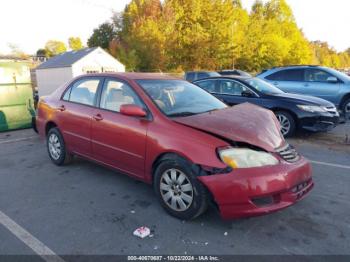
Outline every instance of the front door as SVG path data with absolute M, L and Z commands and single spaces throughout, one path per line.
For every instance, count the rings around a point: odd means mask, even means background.
M 316 69 L 305 69 L 305 85 L 304 94 L 307 95 L 316 96 L 329 101 L 336 103 L 336 98 L 339 91 L 341 87 L 341 82 L 329 82 L 328 79 L 332 77 L 337 78 L 326 71 L 315 68 Z
M 125 104 L 134 104 L 145 107 L 143 103 L 131 87 L 126 83 L 120 80 L 114 78 L 110 78 L 105 80 L 102 90 L 99 104 L 99 108 L 95 109 L 93 113 L 92 130 L 92 150 L 95 159 L 134 176 L 141 177 L 144 175 L 145 156 L 147 129 L 150 122 L 147 118 L 140 118 L 123 115 L 120 113 L 120 107 Z
M 219 87 L 218 92 L 216 96 L 220 98 L 222 100 L 227 104 L 231 106 L 232 106 L 247 102 L 258 105 L 263 106 L 261 103 L 261 99 L 256 97 L 253 91 L 241 83 L 237 81 L 229 79 L 223 79 L 219 81 Z M 243 95 L 243 92 L 247 92 L 248 91 L 252 95 L 248 97 Z

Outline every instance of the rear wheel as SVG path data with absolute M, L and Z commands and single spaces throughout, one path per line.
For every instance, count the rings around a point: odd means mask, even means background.
M 204 213 L 207 208 L 207 192 L 204 186 L 198 180 L 196 175 L 187 161 L 178 157 L 174 157 L 174 159 L 167 159 L 160 162 L 155 170 L 154 181 L 154 188 L 160 202 L 164 209 L 171 215 L 181 219 L 188 220 L 193 219 Z
M 295 134 L 296 125 L 295 121 L 293 117 L 290 113 L 283 111 L 276 111 L 275 114 L 280 124 L 281 128 L 281 132 L 284 137 L 290 137 Z
M 66 149 L 65 143 L 63 137 L 60 132 L 58 128 L 55 127 L 50 129 L 47 135 L 47 148 L 49 156 L 53 163 L 60 166 L 60 165 L 67 164 L 72 161 L 72 155 L 67 152 Z

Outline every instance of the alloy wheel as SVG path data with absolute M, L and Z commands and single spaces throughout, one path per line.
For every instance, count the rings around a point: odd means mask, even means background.
M 164 201 L 169 207 L 175 211 L 186 211 L 191 205 L 193 201 L 193 187 L 188 177 L 181 171 L 177 169 L 168 169 L 162 174 L 160 182 L 160 189 L 161 195 Z
M 61 144 L 57 135 L 55 134 L 51 134 L 48 141 L 49 151 L 51 156 L 54 160 L 58 160 L 60 158 L 61 154 Z
M 280 124 L 281 128 L 281 132 L 283 136 L 287 135 L 289 133 L 291 126 L 291 124 L 288 118 L 285 116 L 281 114 L 277 114 L 276 116 Z

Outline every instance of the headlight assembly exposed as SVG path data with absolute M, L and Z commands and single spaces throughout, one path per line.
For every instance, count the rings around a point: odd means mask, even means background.
M 225 149 L 222 149 L 218 151 L 221 160 L 229 166 L 233 168 L 248 168 L 259 167 L 263 166 L 276 165 L 279 163 L 278 159 L 273 156 L 272 154 L 265 152 L 256 151 L 251 149 L 245 148 L 229 148 Z
M 327 112 L 326 108 L 319 106 L 303 105 L 297 105 L 298 108 L 304 111 L 311 112 L 311 113 L 320 112 Z

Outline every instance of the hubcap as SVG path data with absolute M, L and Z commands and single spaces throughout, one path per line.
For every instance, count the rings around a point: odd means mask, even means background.
M 61 145 L 58 136 L 55 134 L 51 134 L 48 141 L 49 151 L 51 156 L 54 160 L 58 160 L 61 154 Z
M 191 205 L 193 200 L 193 188 L 191 183 L 187 176 L 181 171 L 176 169 L 168 169 L 162 174 L 160 184 L 160 189 L 161 195 L 165 203 L 172 209 L 176 211 L 184 211 L 188 209 Z
M 291 126 L 291 124 L 288 118 L 285 116 L 281 114 L 277 114 L 276 116 L 280 124 L 281 128 L 281 132 L 284 137 L 290 130 Z

